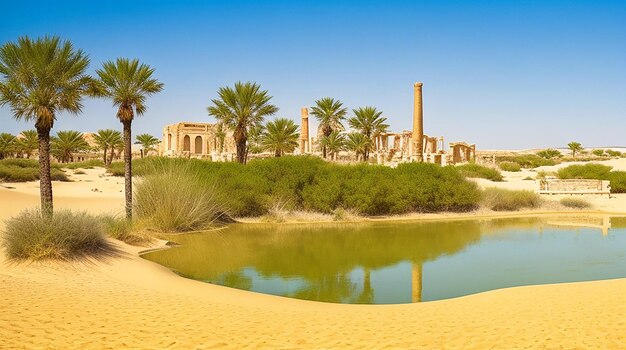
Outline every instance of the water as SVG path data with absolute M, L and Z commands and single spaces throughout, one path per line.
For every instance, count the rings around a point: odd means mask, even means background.
M 292 225 L 234 225 L 222 230 L 175 236 L 170 238 L 182 246 L 148 253 L 142 256 L 167 267 L 184 277 L 250 291 L 325 302 L 374 304 L 405 303 L 446 299 L 505 287 L 551 283 L 583 281 L 626 277 L 626 219 L 602 217 L 562 217 L 549 218 L 468 220 L 410 223 L 304 224 Z

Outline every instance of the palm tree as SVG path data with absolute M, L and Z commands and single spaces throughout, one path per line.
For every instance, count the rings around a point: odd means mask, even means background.
M 361 158 L 359 157 L 363 155 L 362 159 L 365 160 L 367 159 L 364 157 L 366 151 L 371 144 L 371 140 L 361 133 L 356 132 L 352 132 L 347 135 L 346 148 L 351 151 L 355 153 L 355 157 L 357 161 Z
M 15 149 L 15 136 L 9 133 L 0 133 L 0 159 L 3 159 L 8 157 L 12 155 Z
M 264 117 L 273 115 L 278 111 L 278 107 L 270 103 L 272 96 L 269 95 L 267 90 L 261 90 L 260 86 L 256 83 L 246 82 L 236 82 L 234 88 L 228 87 L 223 87 L 218 90 L 219 99 L 212 99 L 213 106 L 207 108 L 209 114 L 217 119 L 226 126 L 233 130 L 233 135 L 237 150 L 237 160 L 244 165 L 247 161 L 247 142 L 250 128 L 263 122 Z
M 572 152 L 572 157 L 575 158 L 576 152 L 582 151 L 583 149 L 582 145 L 580 143 L 576 142 L 569 142 L 567 146 Z
M 81 50 L 76 50 L 70 41 L 61 41 L 59 37 L 46 36 L 35 40 L 21 36 L 17 41 L 4 44 L 0 49 L 0 106 L 9 105 L 16 120 L 34 121 L 38 136 L 40 175 L 40 189 L 42 212 L 50 217 L 53 212 L 52 184 L 50 174 L 50 132 L 55 122 L 57 113 L 65 111 L 74 114 L 80 113 L 82 108 L 82 98 L 86 95 L 96 95 L 95 82 L 86 72 L 89 62 L 88 56 Z
M 360 132 L 368 138 L 373 141 L 374 138 L 382 133 L 386 132 L 389 127 L 385 122 L 387 118 L 381 117 L 382 112 L 373 107 L 367 106 L 352 110 L 356 115 L 348 120 L 349 125 L 355 130 Z M 370 145 L 368 145 L 364 152 L 364 158 L 368 160 L 370 151 Z
M 223 123 L 218 123 L 217 126 L 215 133 L 216 138 L 218 139 L 219 145 L 218 144 L 220 154 L 223 153 L 224 146 L 225 142 L 226 134 Z
M 330 156 L 332 160 L 336 160 L 336 155 L 345 148 L 346 139 L 345 135 L 337 131 L 334 131 L 328 136 L 323 137 L 320 141 L 320 145 L 326 149 Z
M 36 130 L 23 130 L 17 140 L 18 144 L 18 148 L 21 153 L 26 155 L 26 158 L 30 158 L 33 153 L 37 150 L 38 146 L 38 138 Z
M 111 129 L 99 129 L 93 136 L 95 142 L 99 149 L 103 151 L 103 163 L 108 166 L 107 159 L 107 151 L 112 148 L 111 146 L 116 133 L 119 135 L 121 140 L 121 135 L 118 131 Z
M 73 154 L 90 149 L 88 143 L 86 142 L 82 133 L 77 131 L 59 131 L 56 136 L 51 138 L 51 154 L 62 163 L 73 162 L 74 160 Z
M 115 62 L 109 61 L 104 63 L 102 69 L 97 71 L 101 84 L 101 88 L 103 96 L 112 100 L 114 106 L 118 107 L 117 116 L 123 126 L 125 174 L 125 203 L 127 219 L 132 219 L 132 161 L 131 146 L 132 142 L 131 127 L 135 115 L 143 115 L 147 109 L 146 98 L 151 95 L 160 92 L 163 88 L 163 84 L 153 77 L 154 69 L 145 64 L 140 64 L 137 59 L 131 60 L 119 57 Z
M 264 149 L 262 145 L 262 138 L 265 131 L 265 125 L 261 124 L 256 124 L 249 127 L 248 134 L 248 138 L 246 150 L 246 158 L 248 154 L 257 154 L 262 153 Z
M 136 136 L 136 140 L 135 144 L 140 144 L 142 147 L 141 154 L 141 158 L 143 158 L 145 153 L 146 154 L 152 150 L 156 150 L 155 146 L 159 144 L 160 140 L 156 138 L 149 134 L 141 134 Z
M 268 122 L 262 135 L 261 142 L 263 149 L 274 152 L 276 158 L 288 153 L 293 152 L 298 145 L 299 135 L 298 127 L 292 120 L 284 118 L 278 118 L 273 121 Z
M 319 127 L 321 130 L 324 137 L 328 136 L 334 131 L 338 132 L 343 130 L 343 126 L 342 121 L 345 117 L 347 110 L 340 101 L 329 97 L 325 97 L 315 101 L 316 106 L 311 108 L 311 114 L 315 116 L 319 123 Z M 322 148 L 323 157 L 326 158 L 327 150 L 323 145 Z

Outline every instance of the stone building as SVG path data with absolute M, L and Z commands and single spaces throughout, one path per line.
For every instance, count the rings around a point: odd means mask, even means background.
M 224 128 L 225 135 L 222 146 L 218 133 L 218 123 L 205 123 L 181 122 L 175 124 L 167 125 L 163 130 L 160 154 L 164 156 L 175 156 L 205 158 L 222 158 L 227 161 L 236 152 L 236 148 L 232 132 L 226 128 Z

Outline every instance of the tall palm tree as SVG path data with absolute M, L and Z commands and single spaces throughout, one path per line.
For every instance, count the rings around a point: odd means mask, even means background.
M 337 131 L 334 131 L 328 136 L 323 137 L 320 141 L 320 145 L 326 149 L 330 156 L 332 160 L 336 160 L 336 155 L 345 148 L 346 139 L 345 135 Z
M 3 159 L 8 157 L 12 155 L 15 149 L 15 136 L 9 133 L 0 133 L 0 159 Z
M 18 148 L 21 154 L 25 154 L 28 159 L 30 158 L 33 153 L 37 150 L 38 146 L 38 138 L 36 130 L 26 130 L 21 132 L 18 138 Z
M 387 118 L 382 117 L 382 112 L 373 107 L 368 106 L 352 110 L 355 116 L 348 120 L 349 125 L 355 130 L 360 132 L 368 138 L 373 141 L 374 138 L 380 134 L 387 131 L 389 125 L 385 123 Z M 368 145 L 364 152 L 364 158 L 368 160 L 370 151 L 370 145 Z
M 357 161 L 360 159 L 366 160 L 365 153 L 368 147 L 371 146 L 371 140 L 361 133 L 356 132 L 352 132 L 347 135 L 346 145 L 346 149 L 347 149 L 355 153 L 355 157 Z
M 51 142 L 51 152 L 53 156 L 63 163 L 72 162 L 74 161 L 73 153 L 84 151 L 89 149 L 89 144 L 85 141 L 84 136 L 81 132 L 69 130 L 71 131 L 59 131 L 56 136 L 52 137 Z
M 273 121 L 268 122 L 262 135 L 261 142 L 263 149 L 274 152 L 276 158 L 288 153 L 293 152 L 299 143 L 299 135 L 298 127 L 292 120 L 284 118 L 278 118 Z
M 347 110 L 340 101 L 329 97 L 325 97 L 315 101 L 316 106 L 311 107 L 311 114 L 315 116 L 319 123 L 319 127 L 321 130 L 324 137 L 328 136 L 334 131 L 338 132 L 344 130 L 342 121 L 345 117 Z M 322 148 L 323 157 L 326 158 L 327 150 L 323 145 Z
M 115 62 L 111 61 L 105 62 L 102 68 L 96 71 L 100 79 L 103 96 L 112 100 L 114 106 L 118 107 L 117 116 L 123 126 L 125 174 L 125 202 L 126 218 L 132 219 L 132 159 L 131 148 L 132 142 L 131 127 L 135 115 L 143 115 L 147 109 L 146 100 L 148 96 L 160 92 L 163 88 L 163 84 L 153 77 L 154 69 L 145 64 L 140 64 L 137 59 L 118 58 Z
M 259 123 L 254 125 L 250 126 L 248 132 L 248 137 L 246 151 L 246 158 L 248 154 L 257 154 L 263 152 L 264 149 L 262 145 L 262 141 L 263 135 L 265 131 L 265 125 Z
M 160 140 L 149 134 L 141 134 L 136 136 L 136 140 L 135 144 L 140 144 L 142 147 L 141 154 L 141 158 L 143 158 L 145 153 L 146 154 L 152 150 L 156 150 L 155 146 L 159 144 Z
M 34 39 L 27 37 L 21 37 L 15 42 L 9 42 L 0 47 L 0 106 L 9 105 L 16 120 L 34 121 L 38 135 L 40 175 L 40 189 L 42 212 L 50 217 L 53 212 L 52 184 L 50 174 L 50 131 L 53 127 L 57 114 L 64 111 L 74 114 L 80 113 L 82 109 L 82 98 L 86 95 L 96 95 L 95 80 L 87 75 L 86 71 L 90 61 L 87 55 L 81 50 L 76 50 L 70 41 L 63 41 L 57 36 Z
M 261 90 L 260 85 L 256 83 L 246 82 L 236 82 L 234 88 L 228 87 L 223 87 L 218 90 L 219 99 L 211 99 L 213 105 L 207 108 L 209 114 L 217 119 L 226 126 L 233 130 L 233 135 L 237 150 L 237 162 L 244 164 L 247 162 L 247 144 L 250 128 L 262 123 L 265 117 L 273 115 L 278 111 L 278 107 L 270 103 L 272 96 L 270 96 L 267 90 Z

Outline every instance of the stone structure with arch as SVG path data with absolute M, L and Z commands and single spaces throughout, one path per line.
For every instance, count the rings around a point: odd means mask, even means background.
M 216 160 L 227 159 L 234 153 L 236 153 L 236 148 L 232 132 L 227 131 L 223 146 L 221 148 L 221 142 L 217 134 L 218 127 L 216 123 L 202 123 L 183 122 L 169 125 L 163 129 L 163 136 L 161 146 L 160 154 L 166 156 L 181 156 L 186 157 L 209 158 Z

